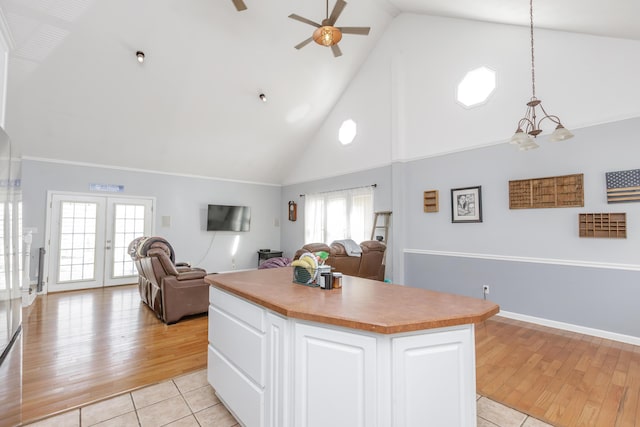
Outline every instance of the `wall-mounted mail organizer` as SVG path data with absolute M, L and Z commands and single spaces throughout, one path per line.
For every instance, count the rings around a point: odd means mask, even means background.
M 424 192 L 424 212 L 429 213 L 438 212 L 439 210 L 438 194 L 438 190 L 429 190 Z
M 626 238 L 627 234 L 626 213 L 584 213 L 579 215 L 579 237 L 610 238 Z
M 509 209 L 550 208 L 575 207 L 584 207 L 584 178 L 583 174 L 569 175 L 529 179 L 509 181 Z

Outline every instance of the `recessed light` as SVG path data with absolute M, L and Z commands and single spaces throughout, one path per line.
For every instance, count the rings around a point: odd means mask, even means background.
M 140 51 L 137 51 L 136 54 L 137 60 L 139 63 L 143 63 L 145 59 L 145 55 L 144 52 Z
M 267 102 L 267 98 L 265 94 L 260 92 L 259 97 L 262 101 L 266 103 Z

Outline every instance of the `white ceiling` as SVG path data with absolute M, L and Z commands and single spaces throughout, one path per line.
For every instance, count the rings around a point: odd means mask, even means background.
M 370 36 L 345 35 L 340 45 L 344 56 L 335 59 L 329 49 L 311 43 L 299 51 L 292 47 L 310 36 L 314 28 L 286 17 L 292 12 L 318 22 L 325 16 L 324 0 L 244 0 L 249 9 L 238 13 L 230 0 L 0 0 L 0 8 L 13 45 L 10 61 L 6 127 L 9 134 L 21 146 L 25 156 L 268 183 L 280 183 L 286 175 L 286 167 L 310 140 L 393 18 L 402 12 L 429 14 L 528 26 L 528 2 L 521 0 L 349 0 L 337 26 L 371 26 Z M 607 2 L 592 0 L 536 0 L 534 20 L 537 27 L 640 40 L 640 26 L 635 21 L 640 14 L 639 0 L 614 0 Z M 144 50 L 147 59 L 143 65 L 136 63 L 135 51 Z M 258 95 L 265 92 L 268 102 L 263 104 Z

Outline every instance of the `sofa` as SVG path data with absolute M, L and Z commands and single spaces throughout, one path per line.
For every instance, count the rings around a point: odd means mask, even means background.
M 333 270 L 347 275 L 361 277 L 380 281 L 384 281 L 385 265 L 383 264 L 386 247 L 383 243 L 376 240 L 368 240 L 360 243 L 359 245 L 361 252 L 360 256 L 351 256 L 345 245 L 339 242 L 334 242 L 329 245 L 322 243 L 310 243 L 305 245 L 295 253 L 294 259 L 298 259 L 302 253 L 308 252 L 315 253 L 321 251 L 327 252 L 329 256 L 325 263 L 333 268 Z
M 194 268 L 184 263 L 176 263 L 173 248 L 163 237 L 140 237 L 131 242 L 128 249 L 129 254 L 134 261 L 138 272 L 138 286 L 141 299 L 156 315 L 162 321 L 167 324 L 174 323 L 186 316 L 208 312 L 209 285 L 203 281 L 207 273 L 204 269 Z

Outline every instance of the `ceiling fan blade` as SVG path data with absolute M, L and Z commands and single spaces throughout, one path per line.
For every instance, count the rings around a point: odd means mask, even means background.
M 297 49 L 300 49 L 310 43 L 313 39 L 313 37 L 309 37 L 309 38 L 303 41 L 295 46 L 293 46 Z
M 243 0 L 231 0 L 238 11 L 246 10 L 247 8 Z
M 331 47 L 334 57 L 338 57 L 342 55 L 342 53 L 338 45 L 339 44 L 335 44 L 331 46 Z
M 308 19 L 295 14 L 290 14 L 288 17 L 295 20 L 311 25 L 317 28 L 321 27 L 321 25 Z
M 334 26 L 335 23 L 347 4 L 344 0 L 337 0 L 335 5 L 328 19 L 328 22 L 330 26 Z
M 347 34 L 364 35 L 368 35 L 370 30 L 370 27 L 337 27 L 342 33 Z

